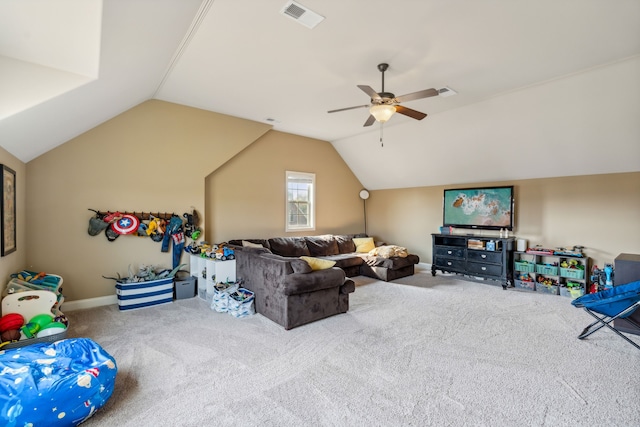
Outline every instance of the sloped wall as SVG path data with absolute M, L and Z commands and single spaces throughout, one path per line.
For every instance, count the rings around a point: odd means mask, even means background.
M 371 132 L 333 142 L 335 147 L 364 185 L 370 189 L 384 189 L 531 179 L 640 171 L 640 55 L 629 59 L 493 97 L 484 101 L 429 116 L 421 122 L 394 117 L 384 129 L 384 149 L 377 143 L 380 131 L 375 126 Z M 426 100 L 426 104 L 447 101 L 436 97 Z M 418 101 L 414 108 L 429 113 L 428 105 L 423 109 Z
M 360 183 L 330 143 L 275 131 L 270 131 L 209 176 L 206 185 L 208 239 L 217 243 L 231 239 L 260 238 L 279 236 L 314 235 L 329 233 L 358 233 L 364 231 L 363 204 L 358 194 L 362 187 Z M 285 233 L 285 219 L 286 196 L 285 175 L 286 170 L 316 173 L 316 231 Z
M 194 207 L 205 217 L 205 177 L 269 130 L 268 125 L 156 100 L 152 100 L 139 105 L 33 160 L 26 165 L 27 184 L 26 213 L 27 241 L 22 243 L 30 269 L 62 275 L 64 292 L 67 301 L 115 295 L 114 282 L 101 276 L 126 275 L 129 264 L 135 271 L 142 264 L 171 267 L 171 255 L 160 251 L 160 244 L 146 238 L 122 236 L 110 243 L 103 234 L 92 237 L 87 232 L 89 218 L 94 214 L 86 209 L 167 212 L 184 213 Z

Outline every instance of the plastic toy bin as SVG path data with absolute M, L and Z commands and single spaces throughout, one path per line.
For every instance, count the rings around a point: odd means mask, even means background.
M 560 268 L 560 275 L 563 277 L 575 279 L 583 279 L 584 277 L 584 270 L 580 269 Z
M 551 294 L 556 295 L 558 295 L 558 286 L 556 285 L 547 285 L 540 283 L 536 283 L 536 291 L 538 292 Z
M 560 287 L 560 295 L 565 297 L 569 297 L 573 299 L 575 299 L 579 297 L 584 295 L 584 290 L 581 288 L 576 288 Z
M 175 280 L 174 289 L 175 287 L 175 300 L 186 299 L 190 298 L 195 297 L 196 293 L 196 277 L 191 276 L 179 280 Z
M 39 314 L 50 314 L 52 317 L 57 316 L 65 316 L 59 311 L 53 309 L 57 301 L 57 297 L 54 292 L 42 290 L 29 290 L 15 293 L 8 295 L 2 299 L 2 315 L 13 313 L 17 313 L 23 316 L 26 323 L 30 319 Z M 18 341 L 8 343 L 3 345 L 2 350 L 22 347 L 38 343 L 54 342 L 66 338 L 67 334 L 68 324 L 66 328 L 62 329 L 60 332 L 47 336 L 28 338 L 24 338 Z
M 525 272 L 530 273 L 534 272 L 534 264 L 527 262 L 515 261 L 515 270 L 522 272 Z
M 540 264 L 536 264 L 535 267 L 536 273 L 541 274 L 556 276 L 558 273 L 558 267 L 556 266 L 552 266 Z
M 529 281 L 515 280 L 514 283 L 514 287 L 520 289 L 531 291 L 535 291 L 536 290 L 535 283 L 534 281 Z

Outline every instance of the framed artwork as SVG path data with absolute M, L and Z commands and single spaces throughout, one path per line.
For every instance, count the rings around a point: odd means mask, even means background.
M 16 251 L 16 172 L 5 165 L 0 165 L 2 168 L 2 195 L 0 207 L 0 214 L 2 229 L 2 236 L 0 248 L 2 257 Z

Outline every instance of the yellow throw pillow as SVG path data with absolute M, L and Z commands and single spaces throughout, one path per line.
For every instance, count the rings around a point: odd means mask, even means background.
M 372 237 L 368 237 L 364 238 L 353 238 L 353 241 L 356 247 L 356 252 L 361 253 L 367 253 L 375 248 L 375 245 Z
M 327 269 L 332 267 L 337 263 L 334 261 L 317 258 L 306 256 L 301 256 L 300 259 L 306 261 L 314 271 L 319 270 Z

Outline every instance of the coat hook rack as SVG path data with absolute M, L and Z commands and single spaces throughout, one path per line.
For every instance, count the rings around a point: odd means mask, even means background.
M 153 217 L 163 219 L 169 221 L 172 216 L 176 215 L 175 213 L 159 212 L 152 212 L 120 211 L 116 210 L 112 211 L 99 211 L 92 209 L 88 209 L 95 212 L 98 216 L 102 217 L 115 212 L 119 212 L 124 215 L 126 214 L 135 216 L 141 220 L 149 220 Z

